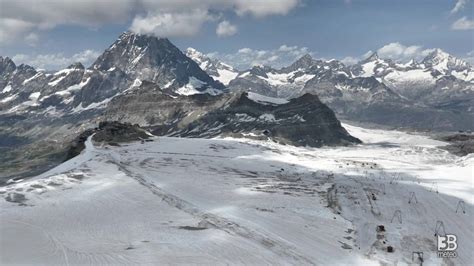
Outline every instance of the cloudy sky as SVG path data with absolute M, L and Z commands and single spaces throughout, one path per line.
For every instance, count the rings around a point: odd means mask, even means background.
M 439 48 L 474 64 L 474 13 L 473 0 L 250 0 L 0 0 L 0 55 L 12 57 L 17 63 L 27 63 L 40 68 L 58 69 L 74 61 L 81 61 L 87 66 L 124 31 L 130 30 L 139 33 L 167 37 L 181 49 L 192 47 L 241 68 L 256 64 L 282 66 L 307 53 L 317 58 L 335 58 L 351 64 L 367 55 L 368 51 L 378 51 L 380 56 L 403 61 L 412 58 L 419 59 L 433 48 Z

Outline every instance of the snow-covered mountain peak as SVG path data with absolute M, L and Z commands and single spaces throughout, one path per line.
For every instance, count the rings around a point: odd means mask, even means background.
M 238 71 L 231 66 L 220 61 L 216 59 L 209 57 L 203 53 L 193 48 L 190 47 L 185 50 L 186 56 L 190 58 L 198 64 L 202 70 L 206 71 L 213 79 L 219 81 L 225 85 L 228 85 L 230 81 L 238 76 Z
M 454 70 L 460 71 L 471 68 L 468 63 L 449 54 L 440 49 L 435 49 L 424 58 L 422 62 L 426 67 L 430 67 L 442 73 L 449 70 L 449 71 Z
M 219 62 L 216 60 L 212 60 L 203 53 L 191 47 L 188 47 L 185 52 L 186 56 L 188 57 L 197 63 L 201 68 L 203 70 L 207 72 L 210 69 L 216 67 L 216 66 Z
M 155 64 L 162 60 L 167 54 L 180 53 L 179 49 L 172 45 L 168 39 L 164 38 L 158 38 L 153 36 L 137 34 L 130 32 L 124 32 L 95 62 L 92 67 L 94 69 L 103 70 L 107 70 L 113 67 L 119 67 L 125 71 L 132 68 L 142 60 L 147 62 L 147 64 Z
M 449 54 L 438 48 L 436 48 L 423 59 L 423 63 L 436 64 L 445 60 L 448 60 L 450 56 Z
M 411 59 L 410 61 L 405 64 L 404 65 L 408 67 L 417 67 L 419 64 L 414 60 L 416 59 Z
M 122 71 L 132 80 L 150 81 L 167 90 L 176 90 L 187 85 L 192 77 L 200 81 L 203 87 L 195 88 L 200 91 L 210 87 L 220 90 L 223 89 L 222 84 L 217 83 L 205 72 L 200 67 L 197 63 L 188 57 L 178 48 L 167 39 L 148 35 L 136 34 L 129 32 L 125 32 L 100 56 L 93 65 L 92 69 L 103 71 L 107 71 L 118 68 Z
M 137 40 L 156 40 L 169 41 L 167 38 L 163 37 L 159 37 L 151 35 L 145 34 L 136 33 L 131 31 L 126 31 L 122 33 L 117 40 L 118 41 L 134 42 Z
M 380 57 L 379 57 L 377 52 L 373 52 L 370 56 L 363 60 L 363 62 L 367 62 L 376 61 L 380 59 Z
M 308 69 L 315 64 L 315 60 L 312 58 L 310 54 L 306 54 L 297 60 L 287 68 L 283 68 L 286 69 L 283 71 L 294 71 L 298 69 Z
M 186 55 L 190 58 L 196 61 L 196 60 L 200 60 L 208 58 L 207 56 L 206 56 L 202 53 L 195 49 L 191 47 L 188 47 L 186 50 Z

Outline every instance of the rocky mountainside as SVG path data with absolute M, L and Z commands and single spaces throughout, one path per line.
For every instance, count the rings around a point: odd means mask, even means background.
M 213 79 L 219 81 L 226 86 L 233 79 L 238 75 L 238 71 L 231 66 L 220 61 L 216 59 L 212 59 L 202 53 L 198 51 L 193 48 L 188 48 L 186 51 L 186 55 L 194 61 L 199 65 L 201 69 L 208 73 Z
M 126 32 L 120 36 L 118 40 L 111 45 L 95 62 L 91 68 L 103 71 L 109 71 L 118 68 L 125 72 L 132 80 L 148 81 L 155 83 L 163 89 L 185 93 L 192 94 L 196 91 L 206 91 L 210 93 L 217 94 L 224 88 L 221 84 L 215 81 L 208 75 L 192 60 L 184 54 L 166 38 L 160 38 L 144 35 L 134 34 L 130 32 Z
M 222 84 L 215 81 L 192 60 L 185 55 L 167 39 L 135 34 L 125 32 L 99 57 L 91 67 L 86 69 L 82 64 L 76 63 L 64 69 L 51 74 L 39 71 L 27 65 L 16 66 L 11 59 L 0 57 L 0 115 L 28 113 L 56 117 L 68 114 L 75 114 L 93 110 L 103 109 L 112 98 L 137 88 L 144 82 L 156 84 L 161 90 L 174 94 L 183 94 L 187 95 L 201 93 L 220 94 L 224 88 Z
M 358 139 L 351 136 L 342 126 L 332 110 L 318 100 L 317 96 L 309 94 L 284 102 L 250 92 L 238 94 L 227 101 L 223 108 L 212 111 L 194 121 L 182 130 L 176 130 L 172 135 L 191 137 L 213 137 L 221 135 L 262 139 L 270 139 L 279 143 L 297 146 L 305 146 L 320 147 L 324 145 L 342 145 L 360 143 Z
M 289 100 L 268 97 L 251 92 L 223 94 L 218 96 L 202 95 L 183 96 L 173 97 L 164 93 L 159 94 L 141 93 L 137 93 L 120 96 L 111 101 L 104 116 L 105 120 L 112 120 L 138 124 L 148 128 L 154 133 L 158 135 L 189 137 L 206 137 L 227 136 L 266 139 L 270 139 L 277 142 L 299 146 L 306 146 L 319 147 L 323 145 L 342 145 L 361 142 L 359 140 L 349 135 L 342 126 L 332 110 L 318 100 L 317 96 L 308 94 Z

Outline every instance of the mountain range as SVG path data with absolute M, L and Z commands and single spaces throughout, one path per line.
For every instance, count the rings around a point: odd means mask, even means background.
M 472 130 L 474 126 L 473 114 L 474 98 L 474 68 L 467 63 L 448 54 L 439 49 L 435 49 L 420 62 L 413 60 L 404 64 L 387 59 L 382 59 L 375 53 L 356 64 L 348 66 L 337 60 L 326 61 L 313 59 L 310 55 L 306 55 L 287 67 L 277 69 L 267 66 L 255 66 L 248 70 L 240 71 L 236 77 L 228 83 L 229 91 L 250 91 L 271 97 L 290 98 L 297 97 L 306 93 L 314 93 L 341 117 L 346 119 L 385 125 L 389 126 L 429 130 Z M 199 62 L 207 61 L 200 56 Z
M 0 169 L 3 180 L 15 176 L 22 176 L 43 171 L 67 158 L 68 146 L 83 132 L 98 125 L 102 121 L 116 121 L 137 124 L 156 134 L 188 137 L 241 136 L 252 138 L 267 139 L 282 143 L 313 146 L 350 144 L 360 142 L 343 128 L 333 112 L 314 95 L 304 95 L 292 100 L 283 100 L 242 92 L 232 92 L 224 85 L 233 69 L 226 65 L 212 60 L 196 63 L 167 39 L 125 32 L 88 68 L 77 62 L 64 69 L 51 73 L 36 70 L 32 67 L 23 64 L 18 66 L 9 58 L 0 57 L 0 134 L 2 154 Z M 194 60 L 201 54 L 194 51 Z
M 286 68 L 276 69 L 266 66 L 256 66 L 247 70 L 240 71 L 216 59 L 212 59 L 192 48 L 182 52 L 167 39 L 125 32 L 88 68 L 78 62 L 53 73 L 43 72 L 25 64 L 17 65 L 8 57 L 0 57 L 0 165 L 1 179 L 40 172 L 57 164 L 65 159 L 68 146 L 82 132 L 108 120 L 137 124 L 158 135 L 193 137 L 233 136 L 266 139 L 286 144 L 319 147 L 323 145 L 343 145 L 360 142 L 342 127 L 337 117 L 398 127 L 437 130 L 473 130 L 474 70 L 470 65 L 438 49 L 434 51 L 422 61 L 402 64 L 379 58 L 376 53 L 355 65 L 347 66 L 336 60 L 316 60 L 307 54 Z

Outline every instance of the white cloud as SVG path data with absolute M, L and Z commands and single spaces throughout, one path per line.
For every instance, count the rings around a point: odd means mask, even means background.
M 371 50 L 367 51 L 364 55 L 363 53 L 362 58 L 363 59 L 370 57 L 374 52 Z
M 92 64 L 97 58 L 100 54 L 99 52 L 92 50 L 85 50 L 70 56 L 65 56 L 61 53 L 53 54 L 45 54 L 33 55 L 19 54 L 15 55 L 12 59 L 17 65 L 22 63 L 27 64 L 39 69 L 56 70 L 64 68 L 73 63 L 77 62 L 81 62 L 86 67 Z
M 248 48 L 242 48 L 238 50 L 238 53 L 251 53 L 252 51 L 252 49 Z
M 35 33 L 31 32 L 27 34 L 24 39 L 28 45 L 33 46 L 35 46 L 39 39 L 39 35 Z
M 402 44 L 398 42 L 393 42 L 395 43 L 390 43 L 376 50 L 379 57 L 383 59 L 390 59 L 396 62 L 407 62 L 412 59 L 420 61 L 435 49 L 425 49 L 419 45 L 415 45 L 407 46 Z M 365 53 L 359 56 L 347 56 L 339 60 L 347 65 L 355 64 L 371 56 L 375 51 L 370 50 Z
M 71 58 L 71 63 L 78 62 L 80 62 L 87 67 L 92 64 L 92 62 L 96 60 L 101 54 L 100 52 L 88 49 L 76 54 L 74 54 Z
M 92 27 L 96 27 L 105 23 L 126 22 L 134 5 L 134 1 L 124 0 L 114 0 L 113 4 L 108 1 L 84 0 L 78 1 L 50 0 L 43 1 L 31 0 L 12 1 L 10 0 L 0 0 L 1 13 L 0 30 L 0 43 L 4 44 L 13 42 L 21 39 L 31 33 L 37 34 L 39 31 L 51 29 L 59 25 L 70 24 Z
M 360 61 L 360 58 L 349 56 L 342 58 L 340 61 L 346 65 L 351 65 L 355 64 Z
M 202 25 L 213 18 L 209 14 L 219 14 L 223 11 L 232 11 L 241 16 L 249 14 L 255 17 L 262 17 L 272 15 L 285 15 L 291 10 L 297 7 L 300 0 L 206 0 L 92 0 L 76 0 L 72 1 L 58 0 L 46 0 L 42 1 L 34 0 L 0 0 L 1 13 L 0 24 L 0 43 L 13 42 L 22 38 L 32 32 L 36 34 L 42 31 L 54 28 L 59 25 L 77 25 L 94 28 L 111 23 L 125 23 L 131 19 L 133 20 L 131 28 L 143 33 L 153 33 L 163 36 L 188 36 L 197 33 Z
M 236 9 L 236 13 L 239 15 L 244 15 L 249 13 L 257 17 L 263 17 L 269 15 L 285 15 L 299 4 L 300 0 L 269 0 L 271 1 L 265 0 L 234 0 Z
M 469 0 L 458 0 L 453 8 L 450 12 L 452 14 L 454 14 L 462 10 L 466 5 L 468 1 Z
M 9 18 L 13 18 L 33 23 L 40 29 L 49 28 L 62 24 L 71 24 L 95 26 L 103 23 L 125 21 L 129 18 L 127 14 L 134 8 L 135 1 L 125 0 L 106 1 L 88 0 L 73 1 L 55 0 L 47 0 L 43 1 L 31 0 L 12 1 L 10 0 L 0 0 L 0 5 L 2 8 L 2 17 Z
M 197 34 L 204 23 L 213 18 L 209 15 L 207 10 L 196 9 L 196 10 L 190 12 L 172 13 L 150 13 L 145 16 L 137 16 L 133 21 L 130 30 L 137 33 L 144 34 L 152 34 L 156 36 L 163 37 L 190 36 Z
M 24 35 L 34 28 L 34 24 L 32 23 L 17 19 L 9 18 L 0 18 L 0 44 L 3 43 L 10 43 Z
M 406 46 L 398 42 L 394 42 L 386 45 L 377 50 L 379 57 L 387 59 L 391 59 L 397 61 L 407 61 L 411 59 L 416 59 L 418 60 L 424 57 L 432 51 L 432 49 L 425 49 L 421 46 L 417 45 Z
M 306 54 L 314 55 L 307 47 L 303 47 L 283 45 L 275 49 L 269 50 L 256 50 L 249 48 L 242 48 L 234 53 L 223 53 L 213 52 L 206 55 L 212 58 L 216 58 L 228 63 L 238 69 L 244 70 L 256 65 L 267 65 L 276 68 L 287 66 Z
M 474 28 L 474 20 L 470 20 L 466 18 L 468 17 L 462 17 L 453 23 L 451 28 L 454 30 L 473 30 Z
M 237 26 L 236 26 L 225 20 L 221 22 L 220 22 L 217 27 L 216 30 L 216 34 L 220 37 L 232 36 L 233 35 L 237 33 Z
M 209 15 L 222 11 L 231 10 L 240 16 L 249 14 L 255 17 L 263 17 L 271 15 L 284 15 L 297 6 L 300 0 L 204 0 L 200 1 L 192 0 L 182 0 L 178 1 L 172 0 L 137 0 L 141 8 L 148 11 L 146 16 L 139 15 L 135 17 L 130 28 L 133 32 L 152 34 L 163 37 L 170 37 L 189 36 L 197 34 L 204 23 L 210 21 L 216 20 L 216 16 Z M 217 25 L 216 34 L 221 37 L 234 35 L 237 31 L 237 27 L 224 20 Z
M 296 46 L 291 46 L 283 45 L 279 47 L 278 50 L 282 52 L 289 52 L 297 50 L 299 48 Z

